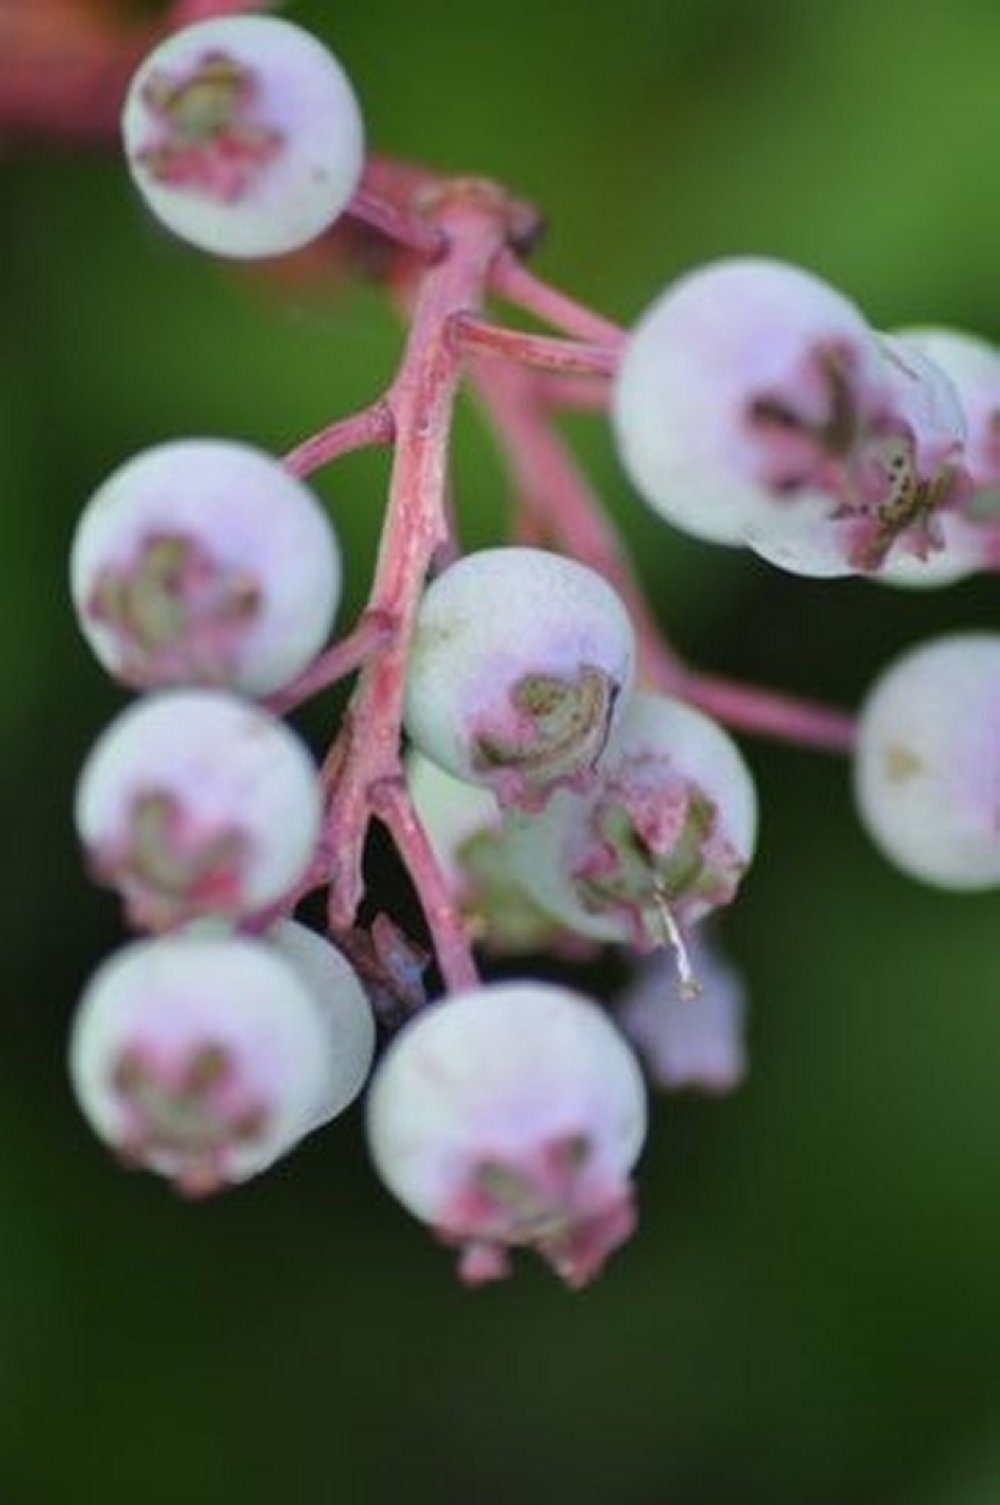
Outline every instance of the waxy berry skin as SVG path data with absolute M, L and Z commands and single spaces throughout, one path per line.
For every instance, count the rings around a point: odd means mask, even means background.
M 92 496 L 78 522 L 71 553 L 71 588 L 78 619 L 87 641 L 104 667 L 127 683 L 142 688 L 194 684 L 228 686 L 248 695 L 263 696 L 287 684 L 312 660 L 329 634 L 340 596 L 342 561 L 334 532 L 313 493 L 269 455 L 246 444 L 219 439 L 186 439 L 159 444 L 132 458 L 110 475 Z
M 232 920 L 248 917 L 285 898 L 303 875 L 313 855 L 320 829 L 321 795 L 314 765 L 304 744 L 283 723 L 253 705 L 213 690 L 178 690 L 147 696 L 126 710 L 102 733 L 83 767 L 76 792 L 76 825 L 96 876 L 121 892 L 133 924 L 164 930 L 196 918 L 212 916 Z
M 509 1249 L 534 1247 L 570 1285 L 585 1284 L 631 1231 L 635 1220 L 628 1177 L 642 1147 L 646 1126 L 645 1092 L 636 1056 L 598 1006 L 566 989 L 528 980 L 459 992 L 423 1013 L 401 1031 L 375 1074 L 368 1102 L 368 1140 L 378 1174 L 406 1208 L 462 1250 L 460 1273 L 473 1285 L 506 1274 Z
M 107 960 L 86 987 L 75 1018 L 70 1045 L 70 1073 L 79 1104 L 96 1134 L 130 1163 L 167 1176 L 183 1192 L 200 1196 L 262 1172 L 329 1115 L 331 1042 L 328 1024 L 311 988 L 278 950 L 264 941 L 197 930 L 133 943 Z
M 615 592 L 592 570 L 546 550 L 512 547 L 485 550 L 467 556 L 438 576 L 423 597 L 408 671 L 405 728 L 420 750 L 457 778 L 490 786 L 502 803 L 538 807 L 553 789 L 587 782 L 627 702 L 634 670 L 634 634 L 627 614 Z
M 154 215 L 174 233 L 205 251 L 238 259 L 272 257 L 301 248 L 327 229 L 345 209 L 359 182 L 364 160 L 363 122 L 350 82 L 335 57 L 313 36 L 289 22 L 272 16 L 232 16 L 199 22 L 168 37 L 146 59 L 132 80 L 123 113 L 123 136 L 128 165 L 136 185 Z
M 921 645 L 900 656 L 876 681 L 861 708 L 854 768 L 856 797 L 861 818 L 874 842 L 893 863 L 911 876 L 931 884 L 960 891 L 984 890 L 1000 886 L 1000 633 L 953 634 Z

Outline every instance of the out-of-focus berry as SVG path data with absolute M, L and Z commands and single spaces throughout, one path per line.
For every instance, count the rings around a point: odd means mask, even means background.
M 320 1126 L 339 1114 L 358 1096 L 370 1072 L 376 1043 L 375 1021 L 372 1008 L 355 970 L 335 946 L 323 937 L 297 922 L 286 920 L 277 923 L 267 935 L 267 941 L 293 969 L 315 998 L 328 1038 L 328 1070 L 326 1087 L 318 1106 L 314 1127 Z
M 568 559 L 539 549 L 510 547 L 485 550 L 460 559 L 432 583 L 422 601 L 407 679 L 406 730 L 421 751 L 458 778 L 490 786 L 502 803 L 537 808 L 555 787 L 585 785 L 626 702 L 633 675 L 634 636 L 629 618 L 617 595 L 596 573 Z
M 261 696 L 288 683 L 306 666 L 327 638 L 339 600 L 341 574 L 339 551 L 331 527 L 312 493 L 269 455 L 239 442 L 201 439 L 164 443 L 128 461 L 102 484 L 80 516 L 71 554 L 71 588 L 82 631 L 102 664 L 125 682 L 140 687 L 202 683 L 228 686 Z
M 956 890 L 986 889 L 1000 885 L 1000 633 L 969 633 L 940 638 L 904 654 L 879 677 L 863 705 L 859 719 L 855 766 L 856 795 L 864 824 L 878 847 L 905 872 L 929 883 Z
M 129 168 L 139 190 L 156 217 L 178 236 L 209 252 L 237 259 L 273 256 L 301 248 L 330 226 L 346 207 L 360 179 L 364 157 L 363 125 L 352 86 L 337 59 L 311 34 L 279 18 L 247 15 L 210 19 L 172 34 L 145 59 L 130 86 L 123 114 L 123 135 Z
M 643 959 L 618 1001 L 617 1019 L 639 1050 L 653 1083 L 669 1091 L 691 1088 L 715 1094 L 730 1092 L 743 1080 L 747 1067 L 744 1033 L 745 997 L 742 980 L 714 945 L 707 943 L 702 926 L 694 926 L 685 937 L 692 970 L 699 986 L 695 997 L 685 985 L 673 954 L 663 950 Z
M 236 919 L 251 915 L 284 898 L 303 875 L 314 852 L 320 828 L 321 798 L 316 772 L 304 744 L 276 718 L 236 698 L 209 690 L 165 691 L 128 708 L 98 739 L 82 771 L 76 795 L 76 825 L 97 877 L 120 891 L 133 924 L 162 930 L 194 918 L 211 916 Z
M 678 926 L 685 927 L 732 899 L 755 849 L 757 806 L 753 781 L 739 750 L 725 731 L 706 715 L 670 697 L 637 693 L 601 763 L 597 785 L 584 796 L 559 790 L 540 814 L 518 817 L 518 873 L 540 905 L 568 927 L 599 940 L 627 943 L 644 950 L 672 944 L 684 956 Z
M 331 1043 L 327 1020 L 297 969 L 265 942 L 227 935 L 190 933 L 137 942 L 110 958 L 92 978 L 81 999 L 70 1041 L 70 1072 L 79 1104 L 96 1133 L 128 1162 L 170 1178 L 182 1192 L 199 1196 L 242 1181 L 267 1168 L 328 1115 L 321 1112 L 330 1095 Z
M 546 949 L 562 949 L 566 938 L 562 927 L 539 907 L 516 874 L 516 855 L 496 799 L 487 788 L 456 779 L 414 748 L 407 758 L 407 786 L 417 814 L 426 831 L 439 864 L 477 940 L 494 953 L 517 954 Z
M 580 1286 L 597 1274 L 608 1255 L 630 1235 L 635 1220 L 628 1176 L 641 1150 L 646 1124 L 645 1095 L 639 1066 L 625 1040 L 597 1006 L 569 991 L 532 981 L 488 986 L 452 996 L 406 1025 L 376 1072 L 368 1100 L 368 1137 L 376 1168 L 386 1185 L 408 1210 L 462 1250 L 460 1274 L 472 1284 L 506 1275 L 510 1249 L 533 1247 L 569 1285 Z

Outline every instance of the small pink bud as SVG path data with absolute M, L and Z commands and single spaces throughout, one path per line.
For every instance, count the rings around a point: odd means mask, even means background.
M 153 213 L 173 232 L 202 249 L 232 258 L 268 257 L 299 249 L 328 228 L 346 207 L 360 179 L 364 154 L 362 121 L 352 87 L 338 61 L 315 37 L 289 22 L 266 16 L 232 16 L 210 19 L 173 33 L 147 57 L 131 83 L 123 115 L 124 144 L 134 181 Z
M 89 644 L 105 667 L 129 684 L 144 687 L 201 683 L 232 687 L 252 695 L 264 695 L 288 683 L 310 662 L 328 636 L 340 594 L 340 556 L 332 529 L 312 493 L 268 454 L 229 440 L 193 439 L 166 443 L 147 450 L 115 471 L 95 493 L 81 515 L 71 553 L 71 583 L 78 619 Z
M 234 936 L 191 932 L 132 944 L 105 962 L 86 987 L 74 1022 L 70 1050 L 70 1071 L 79 1104 L 96 1133 L 128 1162 L 167 1176 L 185 1194 L 202 1195 L 262 1172 L 322 1120 L 330 1092 L 330 1031 L 310 988 L 278 951 L 263 942 Z
M 315 770 L 305 746 L 281 722 L 255 707 L 217 691 L 169 691 L 145 698 L 124 712 L 99 738 L 82 771 L 76 795 L 76 824 L 98 879 L 120 890 L 133 924 L 162 930 L 205 915 L 233 919 L 249 916 L 285 897 L 303 875 L 315 849 L 320 827 L 321 797 Z
M 400 1033 L 375 1074 L 368 1102 L 368 1135 L 376 1169 L 392 1193 L 415 1215 L 461 1250 L 460 1275 L 472 1285 L 506 1275 L 510 1249 L 533 1247 L 570 1286 L 581 1286 L 598 1274 L 607 1256 L 631 1234 L 635 1219 L 628 1175 L 638 1158 L 646 1128 L 645 1094 L 637 1061 L 623 1038 L 599 1007 L 570 991 L 533 981 L 488 986 L 452 996 L 422 1013 Z

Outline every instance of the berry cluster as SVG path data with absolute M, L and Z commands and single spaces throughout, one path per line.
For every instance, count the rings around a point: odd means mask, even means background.
M 506 1274 L 511 1248 L 532 1247 L 572 1286 L 589 1281 L 636 1222 L 630 1178 L 647 1129 L 643 1072 L 663 1087 L 728 1091 L 744 1074 L 742 986 L 703 927 L 738 892 L 757 843 L 757 795 L 745 760 L 723 724 L 853 754 L 861 818 L 887 856 L 917 878 L 955 889 L 1000 887 L 1000 633 L 960 634 L 908 653 L 877 682 L 859 718 L 694 672 L 662 640 L 612 530 L 550 420 L 561 409 L 610 410 L 621 459 L 642 496 L 677 527 L 810 576 L 862 573 L 892 584 L 941 584 L 1000 564 L 1000 355 L 970 336 L 927 329 L 880 336 L 851 303 L 807 273 L 765 259 L 718 262 L 670 286 L 628 335 L 533 276 L 522 259 L 538 231 L 534 211 L 496 186 L 364 159 L 361 116 L 342 68 L 313 37 L 281 19 L 228 15 L 174 33 L 138 69 L 124 106 L 125 153 L 140 193 L 164 225 L 202 249 L 237 258 L 268 257 L 317 241 L 343 216 L 381 240 L 385 280 L 410 325 L 397 377 L 372 405 L 309 438 L 282 461 L 233 441 L 204 438 L 161 444 L 120 467 L 82 513 L 72 553 L 72 593 L 83 632 L 104 667 L 143 696 L 99 738 L 78 783 L 76 825 L 96 878 L 119 891 L 130 923 L 152 933 L 103 965 L 85 991 L 73 1031 L 70 1070 L 91 1125 L 122 1156 L 200 1195 L 259 1173 L 357 1097 L 372 1070 L 377 1034 L 392 1035 L 368 1091 L 367 1130 L 375 1169 L 400 1202 L 460 1251 L 460 1274 L 473 1284 Z M 370 603 L 351 632 L 327 647 L 342 582 L 337 540 L 303 476 L 362 445 L 391 446 L 394 464 Z M 447 461 L 452 406 L 461 379 L 471 380 L 511 462 L 517 501 L 515 544 L 462 555 L 450 504 Z M 584 957 L 609 944 L 634 960 L 634 979 L 613 1009 L 546 982 L 481 983 L 473 947 L 488 955 Z M 419 895 L 444 997 L 429 998 L 428 954 L 385 913 L 361 923 L 362 859 L 373 819 L 387 829 Z M 343 724 L 321 767 L 279 717 L 350 673 L 358 675 Z M 531 334 L 489 321 L 489 296 L 531 312 L 560 333 Z M 327 891 L 328 937 L 290 919 L 301 898 Z

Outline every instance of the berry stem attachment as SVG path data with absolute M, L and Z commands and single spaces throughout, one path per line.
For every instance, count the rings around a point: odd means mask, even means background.
M 469 352 L 502 357 L 522 365 L 561 375 L 611 377 L 617 366 L 617 354 L 605 346 L 585 343 L 506 328 L 468 314 L 460 314 L 452 321 L 453 334 Z
M 434 853 L 401 779 L 395 779 L 376 784 L 371 791 L 372 811 L 386 827 L 406 867 L 420 900 L 434 945 L 439 968 L 447 989 L 454 991 L 478 985 L 479 979 L 474 960 L 467 926 L 456 905 L 451 889 Z
M 387 400 L 383 398 L 354 414 L 333 423 L 310 436 L 284 456 L 283 465 L 294 475 L 301 478 L 306 477 L 343 455 L 365 448 L 391 444 L 396 433 L 392 410 Z
M 675 693 L 685 672 L 680 661 L 665 644 L 614 529 L 564 441 L 553 428 L 537 396 L 537 379 L 529 372 L 492 362 L 477 361 L 474 378 L 511 473 L 522 509 L 532 527 L 600 574 L 615 588 L 627 607 L 638 637 L 641 676 L 667 693 Z
M 849 753 L 854 747 L 856 731 L 855 720 L 849 713 L 814 702 L 800 700 L 763 687 L 745 684 L 691 670 L 685 677 L 677 692 L 681 697 L 731 728 L 832 753 Z
M 655 688 L 693 704 L 732 728 L 831 752 L 848 752 L 854 744 L 854 722 L 849 713 L 786 696 L 770 689 L 737 683 L 689 669 L 667 644 L 637 582 L 617 533 L 559 434 L 554 429 L 538 398 L 538 379 L 530 372 L 493 362 L 478 361 L 474 377 L 516 483 L 519 499 L 531 526 L 600 573 L 613 585 L 628 607 L 639 641 L 641 676 Z
M 408 213 L 389 199 L 363 187 L 354 194 L 346 212 L 351 218 L 378 232 L 405 249 L 410 250 L 431 261 L 436 260 L 444 251 L 444 237 L 441 231 L 417 215 Z
M 605 346 L 614 351 L 620 351 L 625 343 L 625 331 L 619 326 L 553 287 L 530 271 L 510 250 L 506 249 L 495 261 L 491 279 L 491 290 L 505 300 L 576 339 Z
M 275 715 L 284 716 L 306 701 L 357 670 L 376 653 L 388 646 L 396 631 L 395 623 L 387 614 L 370 610 L 364 613 L 350 633 L 321 654 L 296 680 L 268 698 L 266 705 Z

